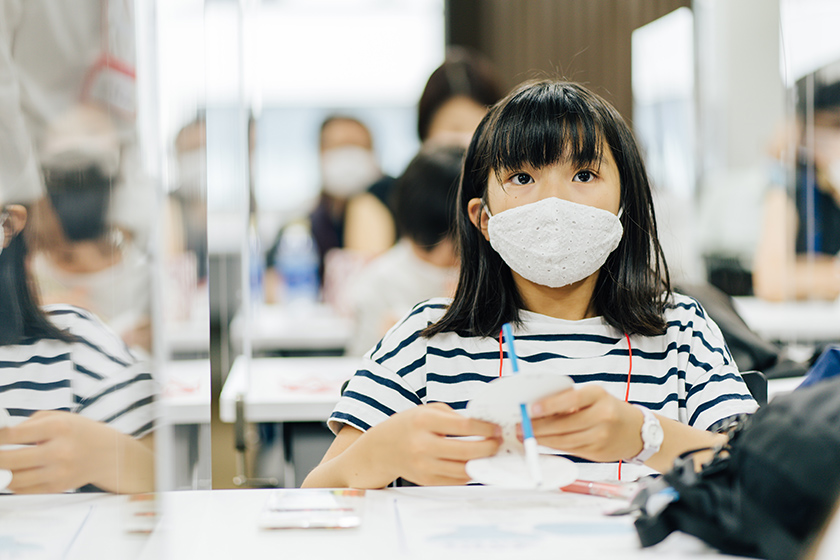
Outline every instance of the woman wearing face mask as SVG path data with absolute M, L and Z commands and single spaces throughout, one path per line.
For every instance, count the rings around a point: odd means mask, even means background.
M 3 203 L 0 199 L 0 489 L 17 493 L 58 492 L 82 488 L 124 493 L 145 492 L 154 490 L 153 421 L 153 382 L 146 364 L 140 363 L 119 338 L 90 313 L 68 305 L 38 306 L 33 282 L 26 267 L 27 249 L 22 231 L 28 217 L 24 206 Z
M 319 269 L 322 282 L 324 271 L 324 257 L 332 248 L 345 248 L 345 218 L 348 200 L 382 176 L 373 151 L 373 138 L 365 125 L 353 117 L 334 115 L 327 118 L 321 125 L 319 145 L 320 166 L 322 191 L 315 209 L 307 216 L 319 257 Z M 279 280 L 274 270 L 277 250 L 284 231 L 281 231 L 267 254 L 266 271 L 266 298 L 270 304 L 273 300 Z
M 507 322 L 513 323 L 521 369 L 534 368 L 572 377 L 576 388 L 545 397 L 532 405 L 533 430 L 538 442 L 576 458 L 582 479 L 616 479 L 619 461 L 629 461 L 621 480 L 632 479 L 643 471 L 636 463 L 664 472 L 679 454 L 723 442 L 726 437 L 708 430 L 734 416 L 757 409 L 719 332 L 696 301 L 670 292 L 667 269 L 658 243 L 649 183 L 632 133 L 615 109 L 580 85 L 547 81 L 523 85 L 492 108 L 476 130 L 466 155 L 458 196 L 457 219 L 461 265 L 458 289 L 453 300 L 432 300 L 418 305 L 369 352 L 328 421 L 337 436 L 320 465 L 305 479 L 308 486 L 383 487 L 399 477 L 418 484 L 463 484 L 469 480 L 464 466 L 468 460 L 494 455 L 499 445 L 499 427 L 457 414 L 478 390 L 500 375 L 500 327 Z M 456 441 L 446 436 L 479 436 Z
M 418 101 L 417 124 L 418 139 L 425 145 L 450 145 L 466 147 L 476 127 L 485 114 L 488 108 L 501 98 L 503 90 L 496 77 L 490 62 L 478 53 L 465 48 L 456 46 L 448 48 L 445 60 L 430 76 Z M 348 205 L 346 227 L 346 247 L 369 256 L 376 256 L 388 250 L 394 243 L 398 231 L 394 206 L 394 178 L 386 176 L 372 185 L 364 193 L 352 198 Z

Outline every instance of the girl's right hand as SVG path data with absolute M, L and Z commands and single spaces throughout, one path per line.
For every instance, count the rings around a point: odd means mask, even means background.
M 441 402 L 416 407 L 394 415 L 384 422 L 370 429 L 365 436 L 371 440 L 376 440 L 377 459 L 395 479 L 401 477 L 419 485 L 462 485 L 470 481 L 465 469 L 466 461 L 495 455 L 501 442 L 501 428 L 494 424 L 463 416 Z M 470 436 L 484 438 L 467 441 L 446 436 Z

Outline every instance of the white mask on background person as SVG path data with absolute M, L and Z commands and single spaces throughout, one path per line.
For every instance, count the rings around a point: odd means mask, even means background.
M 186 151 L 178 155 L 177 159 L 178 171 L 178 179 L 174 190 L 181 189 L 184 194 L 199 197 L 205 188 L 206 164 L 206 152 L 204 148 Z
M 322 173 L 323 189 L 327 194 L 341 198 L 346 198 L 361 193 L 382 175 L 373 154 L 370 150 L 357 146 L 343 146 L 323 151 L 322 156 Z
M 553 197 L 510 209 L 493 216 L 485 205 L 490 219 L 488 225 L 490 243 L 512 270 L 532 282 L 553 288 L 565 286 L 586 278 L 601 268 L 609 255 L 616 249 L 622 237 L 623 228 L 618 217 L 609 211 Z
M 833 159 L 828 165 L 827 170 L 828 180 L 833 191 L 832 194 L 840 205 L 840 159 Z
M 8 213 L 4 211 L 5 212 L 0 212 L 0 253 L 1 255 L 5 247 L 5 223 L 8 218 Z

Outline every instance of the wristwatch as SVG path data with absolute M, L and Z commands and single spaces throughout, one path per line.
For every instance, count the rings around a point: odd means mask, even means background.
M 643 443 L 643 448 L 640 453 L 627 462 L 635 464 L 642 464 L 659 451 L 664 438 L 664 433 L 658 418 L 648 409 L 639 405 L 634 405 L 644 414 L 644 420 L 641 429 L 641 436 Z

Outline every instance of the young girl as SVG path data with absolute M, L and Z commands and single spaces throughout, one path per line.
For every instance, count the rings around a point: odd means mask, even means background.
M 146 363 L 138 359 L 113 332 L 86 310 L 67 305 L 38 306 L 35 286 L 27 266 L 28 254 L 24 231 L 28 211 L 21 205 L 8 203 L 0 186 L 0 493 L 48 493 L 79 489 L 128 493 L 154 491 L 154 400 L 157 390 Z
M 499 447 L 499 427 L 458 414 L 475 393 L 502 372 L 499 332 L 505 322 L 513 323 L 521 371 L 551 371 L 573 378 L 576 388 L 549 396 L 532 405 L 533 430 L 539 444 L 560 450 L 580 462 L 580 479 L 615 478 L 618 468 L 593 463 L 627 461 L 665 472 L 681 452 L 713 446 L 726 438 L 706 430 L 732 415 L 753 412 L 756 408 L 719 331 L 695 300 L 671 292 L 665 263 L 658 241 L 649 183 L 633 135 L 614 107 L 576 83 L 544 81 L 523 85 L 494 106 L 478 127 L 466 154 L 457 205 L 461 272 L 454 300 L 432 300 L 418 305 L 367 354 L 362 368 L 353 377 L 328 422 L 337 437 L 320 464 L 306 479 L 305 486 L 381 488 L 399 477 L 418 484 L 462 484 L 470 480 L 464 468 L 468 460 L 493 455 Z M 466 440 L 446 436 L 478 436 Z

